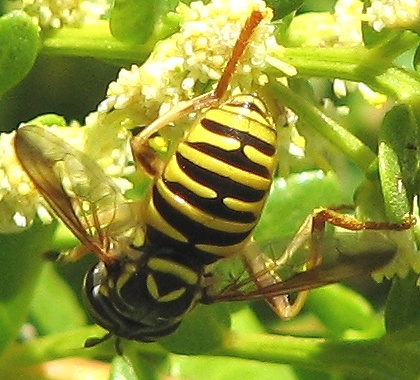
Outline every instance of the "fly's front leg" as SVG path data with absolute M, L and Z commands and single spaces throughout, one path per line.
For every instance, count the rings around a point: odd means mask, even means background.
M 149 144 L 149 139 L 160 131 L 164 127 L 195 111 L 212 106 L 219 102 L 219 99 L 211 92 L 190 100 L 181 102 L 177 105 L 173 107 L 165 114 L 159 117 L 146 127 L 138 134 L 132 137 L 130 143 L 133 155 L 136 162 L 149 176 L 154 177 L 161 175 L 164 168 L 164 163 L 153 148 Z
M 43 254 L 43 258 L 48 261 L 55 262 L 70 263 L 75 262 L 87 255 L 90 251 L 85 245 L 81 244 L 67 251 L 61 252 L 53 251 L 48 251 Z
M 153 177 L 160 175 L 164 167 L 163 163 L 154 150 L 149 145 L 149 139 L 154 135 L 159 133 L 160 129 L 193 112 L 206 108 L 216 106 L 221 103 L 227 92 L 230 83 L 235 72 L 237 66 L 244 52 L 255 29 L 265 17 L 267 13 L 255 9 L 247 20 L 232 51 L 232 54 L 220 78 L 214 91 L 202 95 L 190 100 L 184 101 L 173 107 L 165 114 L 159 117 L 138 134 L 131 139 L 131 146 L 134 158 L 138 165 L 142 167 L 146 173 Z

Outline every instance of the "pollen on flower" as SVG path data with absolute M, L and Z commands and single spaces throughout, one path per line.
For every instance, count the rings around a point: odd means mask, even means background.
M 237 67 L 230 88 L 230 92 L 250 91 L 257 86 L 261 86 L 267 83 L 267 76 L 264 72 L 270 56 L 281 50 L 274 37 L 274 26 L 270 24 L 272 10 L 261 0 L 245 0 L 240 2 L 233 0 L 214 0 L 205 5 L 200 1 L 192 2 L 189 6 L 182 3 L 175 9 L 180 18 L 180 32 L 158 43 L 148 60 L 141 67 L 134 65 L 128 70 L 121 70 L 116 81 L 109 85 L 105 102 L 110 98 L 115 99 L 113 112 L 122 110 L 134 117 L 135 125 L 146 125 L 181 101 L 193 98 L 215 87 L 222 74 L 233 47 L 246 20 L 254 9 L 260 9 L 266 16 L 255 31 L 244 55 Z M 277 57 L 278 62 L 282 59 Z
M 334 7 L 335 25 L 335 33 L 337 37 L 336 45 L 347 46 L 357 46 L 361 44 L 363 39 L 362 38 L 361 24 L 363 17 L 362 13 L 363 11 L 363 2 L 359 0 L 338 0 Z
M 380 108 L 384 106 L 388 99 L 386 95 L 373 91 L 370 87 L 363 83 L 358 83 L 358 88 L 360 92 L 366 101 L 367 101 L 373 106 L 377 108 Z
M 2 216 L 0 219 L 0 233 L 7 233 L 17 231 L 29 225 L 37 213 L 37 207 L 40 203 L 40 196 L 27 176 L 20 167 L 13 149 L 13 144 L 15 132 L 0 134 L 0 213 Z
M 56 29 L 65 25 L 77 27 L 89 23 L 97 22 L 103 14 L 107 12 L 109 8 L 109 2 L 106 0 L 20 0 L 18 5 L 14 4 L 14 8 L 18 7 L 22 9 L 32 17 L 34 21 L 42 29 Z
M 372 0 L 370 7 L 367 8 L 366 13 L 367 18 L 370 24 L 376 31 L 380 31 L 384 28 L 403 28 L 418 27 L 420 20 L 420 0 Z

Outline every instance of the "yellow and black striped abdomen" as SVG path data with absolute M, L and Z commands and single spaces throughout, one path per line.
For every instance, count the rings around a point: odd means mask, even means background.
M 155 180 L 146 207 L 145 218 L 150 236 L 155 240 L 169 238 L 193 246 L 200 251 L 210 254 L 206 261 L 212 261 L 240 250 L 247 241 L 259 219 L 271 184 L 273 172 L 276 166 L 276 130 L 269 120 L 265 107 L 259 99 L 250 95 L 241 95 L 233 98 L 219 107 L 209 109 L 193 127 L 166 164 L 163 175 Z

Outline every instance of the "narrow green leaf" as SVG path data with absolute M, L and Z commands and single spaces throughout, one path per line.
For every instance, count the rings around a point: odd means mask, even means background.
M 419 44 L 415 52 L 413 59 L 413 65 L 415 69 L 419 74 L 420 72 L 420 46 Z
M 417 191 L 415 178 L 417 173 L 418 152 L 417 135 L 417 127 L 409 107 L 404 105 L 399 105 L 390 110 L 386 115 L 382 124 L 379 136 L 379 143 L 378 162 L 380 178 L 384 199 L 386 215 L 391 222 L 400 222 L 411 210 L 413 198 Z
M 26 13 L 17 11 L 5 15 L 0 18 L 0 96 L 19 83 L 28 73 L 34 64 L 38 53 L 39 43 L 39 37 L 37 27 Z
M 41 253 L 49 249 L 49 243 L 53 234 L 55 226 L 51 225 L 47 226 L 35 224 L 32 228 L 21 233 L 6 235 L 0 235 L 0 348 L 0 353 L 16 337 L 21 326 L 27 316 L 29 306 L 42 265 Z
M 332 340 L 327 341 L 316 338 L 299 338 L 288 336 L 283 336 L 256 334 L 232 334 L 224 350 L 219 351 L 218 354 L 252 360 L 279 363 L 288 363 L 300 367 L 331 373 L 335 375 L 334 379 L 392 380 L 396 379 L 413 380 L 418 379 L 420 365 L 418 344 L 404 345 L 401 341 L 398 345 L 394 340 L 379 339 L 365 340 L 346 340 L 342 341 Z

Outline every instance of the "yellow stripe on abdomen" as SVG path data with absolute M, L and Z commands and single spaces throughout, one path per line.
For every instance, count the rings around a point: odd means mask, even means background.
M 227 256 L 241 249 L 248 240 L 262 212 L 276 165 L 276 132 L 259 100 L 251 95 L 242 95 L 232 99 L 220 107 L 208 110 L 180 144 L 165 166 L 162 176 L 155 180 L 144 220 L 163 235 L 168 236 L 182 243 L 186 241 L 200 250 L 219 256 Z M 157 222 L 164 219 L 164 223 Z

